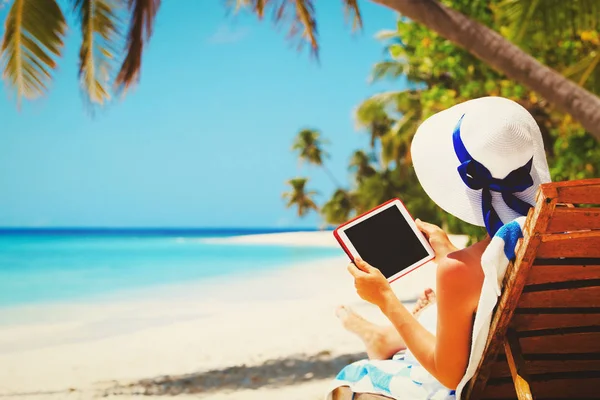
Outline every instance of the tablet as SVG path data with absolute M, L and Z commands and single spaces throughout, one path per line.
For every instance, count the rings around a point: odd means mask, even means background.
M 424 235 L 420 232 L 412 218 L 403 204 L 399 199 L 393 199 L 357 217 L 334 230 L 335 237 L 351 260 L 358 256 L 371 265 L 379 269 L 390 283 L 435 258 L 434 252 Z

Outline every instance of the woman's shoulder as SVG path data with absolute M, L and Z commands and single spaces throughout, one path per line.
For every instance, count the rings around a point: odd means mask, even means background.
M 437 268 L 437 285 L 438 291 L 443 290 L 453 293 L 453 298 L 460 302 L 468 301 L 476 306 L 480 293 L 483 280 L 483 272 L 481 268 L 481 254 L 477 248 L 471 247 L 455 251 L 440 259 Z

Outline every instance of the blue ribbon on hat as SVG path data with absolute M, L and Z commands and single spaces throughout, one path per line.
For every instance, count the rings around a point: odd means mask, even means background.
M 486 229 L 488 233 L 492 236 L 503 226 L 503 223 L 494 209 L 492 205 L 492 196 L 491 191 L 499 192 L 507 205 L 516 212 L 521 215 L 526 216 L 532 205 L 516 197 L 514 193 L 523 191 L 534 185 L 530 172 L 532 167 L 533 157 L 524 165 L 512 171 L 503 179 L 494 178 L 489 170 L 482 164 L 474 159 L 468 152 L 462 141 L 460 133 L 461 124 L 464 116 L 464 113 L 459 120 L 453 132 L 453 141 L 455 153 L 461 163 L 457 169 L 460 176 L 468 188 L 475 190 L 482 190 L 482 211 Z

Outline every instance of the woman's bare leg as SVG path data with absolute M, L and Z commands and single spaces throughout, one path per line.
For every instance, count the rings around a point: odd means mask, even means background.
M 353 393 L 348 386 L 343 386 L 335 389 L 332 393 L 332 399 L 335 400 L 386 400 L 391 398 L 386 396 L 367 393 Z
M 353 395 L 353 393 L 349 387 L 347 386 L 343 386 L 335 389 L 332 393 L 332 399 L 335 400 L 351 400 Z
M 382 360 L 391 358 L 397 352 L 406 348 L 405 342 L 395 328 L 392 325 L 384 326 L 374 324 L 366 320 L 349 308 L 344 306 L 339 306 L 336 313 L 345 328 L 359 336 L 365 345 L 369 359 L 376 360 Z M 426 306 L 435 302 L 435 294 L 432 289 L 426 289 L 413 310 L 413 313 L 416 317 Z

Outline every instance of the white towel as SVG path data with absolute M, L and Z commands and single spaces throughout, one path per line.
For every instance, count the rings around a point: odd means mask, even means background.
M 481 264 L 484 274 L 484 280 L 474 323 L 470 356 L 466 372 L 459 384 L 456 391 L 456 398 L 460 400 L 461 393 L 467 383 L 474 375 L 482 358 L 490 327 L 494 309 L 501 293 L 503 280 L 508 265 L 515 255 L 515 248 L 518 242 L 519 238 L 523 237 L 522 230 L 526 217 L 520 217 L 500 228 L 489 244 L 482 256 Z

